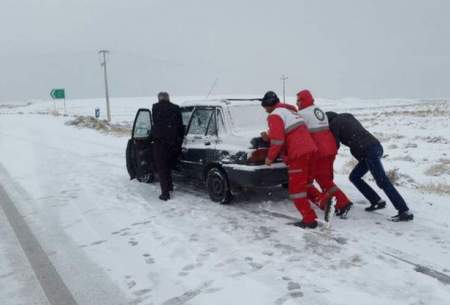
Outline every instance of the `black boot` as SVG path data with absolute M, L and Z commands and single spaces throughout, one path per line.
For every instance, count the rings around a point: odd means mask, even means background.
M 166 201 L 170 199 L 170 195 L 168 194 L 161 194 L 159 197 L 160 200 L 165 201 Z
M 394 222 L 403 222 L 412 221 L 414 219 L 414 215 L 412 213 L 408 211 L 405 211 L 400 213 L 395 216 L 394 216 L 390 219 Z
M 318 225 L 317 221 L 311 222 L 313 223 L 307 223 L 309 224 L 302 222 L 304 221 L 299 221 L 301 222 L 297 222 L 292 225 L 294 225 L 301 228 L 306 229 L 313 229 L 317 228 Z
M 365 208 L 366 211 L 371 212 L 376 210 L 385 208 L 386 204 L 386 202 L 382 200 L 380 200 L 380 201 L 376 203 L 372 203 L 369 207 Z
M 335 214 L 340 217 L 344 219 L 346 218 L 353 205 L 352 201 L 351 203 L 350 201 L 344 208 L 336 209 Z

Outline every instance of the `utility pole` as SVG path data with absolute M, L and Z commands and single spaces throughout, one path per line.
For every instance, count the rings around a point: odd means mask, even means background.
M 283 103 L 286 103 L 285 92 L 285 81 L 289 78 L 283 74 L 280 79 L 282 80 L 283 84 Z
M 109 97 L 108 81 L 107 74 L 107 66 L 106 55 L 110 53 L 109 52 L 108 50 L 100 50 L 98 53 L 100 54 L 101 58 L 100 57 L 101 62 L 102 63 L 100 63 L 104 70 L 105 93 L 106 100 L 107 120 L 109 123 L 111 120 L 110 104 Z

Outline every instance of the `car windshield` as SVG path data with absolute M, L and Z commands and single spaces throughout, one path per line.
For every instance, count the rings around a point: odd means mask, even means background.
M 255 105 L 234 105 L 229 107 L 231 114 L 233 125 L 234 130 L 237 132 L 252 132 L 257 131 L 259 132 L 267 129 L 267 118 L 268 114 L 265 112 L 264 108 L 259 105 L 259 103 L 255 103 Z

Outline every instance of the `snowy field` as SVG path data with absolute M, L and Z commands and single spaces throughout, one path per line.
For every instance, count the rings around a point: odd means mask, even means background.
M 354 164 L 347 149 L 341 148 L 335 168 L 338 183 L 356 205 L 347 220 L 335 219 L 331 230 L 305 231 L 285 224 L 300 217 L 282 188 L 251 191 L 239 195 L 232 205 L 223 206 L 211 202 L 205 190 L 187 181 L 176 180 L 174 199 L 167 202 L 158 201 L 159 186 L 129 181 L 125 165 L 125 148 L 128 138 L 127 131 L 139 106 L 149 108 L 154 98 L 120 98 L 112 100 L 112 118 L 126 132 L 111 133 L 64 125 L 76 115 L 93 115 L 97 106 L 105 116 L 104 100 L 67 100 L 67 117 L 55 116 L 54 102 L 6 103 L 0 105 L 0 183 L 15 204 L 78 304 L 107 305 L 123 304 L 162 305 L 202 304 L 213 305 L 368 304 L 409 304 L 413 305 L 450 304 L 450 100 L 358 100 L 318 100 L 317 104 L 325 110 L 354 113 L 381 140 L 385 150 L 384 164 L 416 216 L 411 223 L 393 223 L 386 220 L 396 212 L 389 203 L 387 209 L 371 214 L 364 211 L 367 203 L 346 178 Z M 0 207 L 0 305 L 46 304 L 45 296 Z M 57 112 L 63 113 L 62 102 L 57 101 Z M 174 98 L 178 103 L 190 97 Z

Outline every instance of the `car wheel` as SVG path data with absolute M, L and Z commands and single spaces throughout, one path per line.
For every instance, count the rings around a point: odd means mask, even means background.
M 289 187 L 289 184 L 287 183 L 283 183 L 281 186 L 286 189 L 290 188 Z
M 142 183 L 152 183 L 154 181 L 154 177 L 153 173 L 149 173 L 142 176 L 138 177 L 137 176 L 137 180 Z
M 207 175 L 206 182 L 209 195 L 212 201 L 217 202 L 224 204 L 229 203 L 232 199 L 232 195 L 230 189 L 228 178 L 224 172 L 218 168 L 213 168 L 209 170 Z

